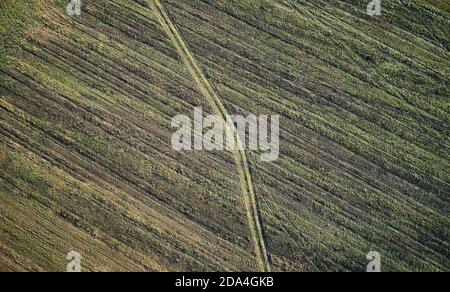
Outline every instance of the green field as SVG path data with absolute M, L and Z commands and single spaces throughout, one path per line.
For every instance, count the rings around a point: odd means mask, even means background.
M 381 253 L 383 271 L 450 271 L 450 4 L 439 0 L 382 1 L 382 16 L 371 17 L 366 14 L 367 1 L 275 0 L 161 0 L 161 8 L 156 0 L 83 0 L 82 15 L 70 17 L 65 12 L 68 0 L 21 0 L 0 2 L 0 271 L 65 271 L 68 251 L 81 252 L 83 271 L 365 271 L 370 250 Z M 206 113 L 280 115 L 280 160 L 262 163 L 258 152 L 192 151 L 176 152 L 171 148 L 172 118 L 180 114 L 192 116 L 194 107 L 202 107 Z

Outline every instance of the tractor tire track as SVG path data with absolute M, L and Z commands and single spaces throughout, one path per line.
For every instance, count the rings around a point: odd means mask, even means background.
M 224 105 L 218 95 L 201 70 L 199 65 L 184 41 L 180 33 L 174 24 L 165 8 L 159 0 L 148 0 L 150 5 L 158 19 L 161 25 L 168 35 L 171 41 L 177 49 L 187 69 L 194 80 L 199 90 L 209 101 L 215 110 L 222 118 L 229 132 L 233 133 L 237 142 L 237 149 L 243 149 L 240 139 L 234 124 L 226 118 L 229 115 Z M 254 242 L 257 259 L 261 271 L 267 272 L 271 272 L 271 266 L 263 234 L 262 225 L 262 220 L 253 187 L 253 184 L 248 164 L 247 153 L 243 150 L 234 150 L 233 155 L 240 173 L 240 182 L 248 217 L 251 237 Z

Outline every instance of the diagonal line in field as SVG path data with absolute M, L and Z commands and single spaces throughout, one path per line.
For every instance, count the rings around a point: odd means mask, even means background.
M 184 41 L 180 33 L 172 21 L 165 8 L 159 0 L 148 0 L 161 25 L 168 35 L 171 41 L 175 46 L 187 69 L 194 80 L 198 88 L 211 104 L 216 112 L 220 115 L 229 131 L 235 136 L 238 145 L 237 149 L 242 149 L 242 142 L 233 123 L 227 119 L 228 113 L 224 105 L 216 92 L 206 78 L 203 72 Z M 261 217 L 253 187 L 253 184 L 249 169 L 247 155 L 245 150 L 233 150 L 233 155 L 240 173 L 240 181 L 248 216 L 250 233 L 254 243 L 259 266 L 262 271 L 267 272 L 271 272 L 271 266 L 263 234 Z

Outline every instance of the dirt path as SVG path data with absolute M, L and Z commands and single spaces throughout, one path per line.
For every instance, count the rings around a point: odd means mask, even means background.
M 234 124 L 226 122 L 226 116 L 229 115 L 224 105 L 218 95 L 204 75 L 200 67 L 187 46 L 178 30 L 171 20 L 165 8 L 159 0 L 148 0 L 158 19 L 165 31 L 166 31 L 172 42 L 176 47 L 188 70 L 194 79 L 198 88 L 201 92 L 211 103 L 215 111 L 223 118 L 224 122 L 228 128 L 237 138 L 238 145 L 242 145 L 238 135 Z M 270 272 L 271 268 L 262 230 L 262 223 L 253 187 L 252 179 L 250 174 L 246 152 L 244 151 L 235 150 L 233 153 L 240 175 L 241 186 L 247 211 L 251 236 L 254 242 L 258 261 L 261 271 Z

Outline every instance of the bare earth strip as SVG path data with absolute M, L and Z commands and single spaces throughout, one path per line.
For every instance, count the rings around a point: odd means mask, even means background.
M 174 25 L 162 3 L 158 0 L 149 0 L 150 4 L 158 19 L 164 29 L 177 49 L 186 66 L 196 83 L 198 88 L 201 92 L 211 103 L 216 112 L 226 121 L 226 116 L 229 115 L 218 95 L 204 75 L 197 62 L 188 48 L 177 28 Z M 253 187 L 252 179 L 249 170 L 247 156 L 244 150 L 235 150 L 233 153 L 240 175 L 241 185 L 248 216 L 250 232 L 255 245 L 257 259 L 261 270 L 267 272 L 271 272 L 271 267 L 267 250 L 262 231 L 262 223 Z M 230 123 L 225 122 L 229 131 L 233 133 L 237 138 L 237 143 L 241 144 L 234 125 Z

